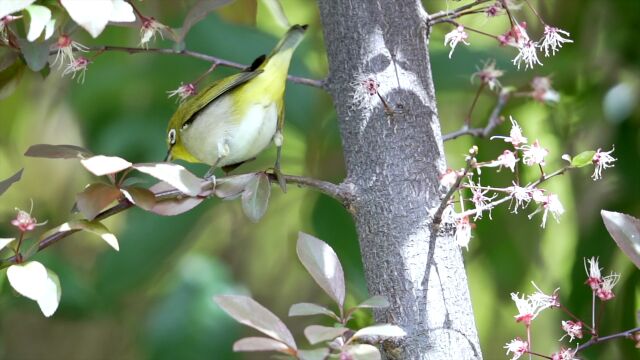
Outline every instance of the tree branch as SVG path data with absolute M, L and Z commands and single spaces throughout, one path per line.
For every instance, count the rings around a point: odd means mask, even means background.
M 349 208 L 353 195 L 348 183 L 335 184 L 325 181 L 307 177 L 288 175 L 282 175 L 286 183 L 312 188 L 337 200 L 347 208 Z M 78 229 L 72 229 L 65 231 L 59 231 L 52 234 L 41 240 L 38 244 L 37 252 L 41 251 L 63 239 L 82 230 Z M 135 206 L 135 205 L 122 196 L 117 204 L 103 211 L 96 216 L 94 220 L 103 220 Z M 171 199 L 189 197 L 176 189 L 155 193 L 155 200 L 167 200 Z M 12 264 L 17 264 L 16 255 L 5 259 L 0 260 L 0 269 Z M 268 174 L 269 180 L 277 185 L 278 181 L 274 174 Z M 202 188 L 211 183 L 203 179 Z
M 184 56 L 202 60 L 213 63 L 217 65 L 222 66 L 239 69 L 246 69 L 248 66 L 209 55 L 188 50 L 176 50 L 169 48 L 141 48 L 117 46 L 100 46 L 89 48 L 89 51 L 94 51 L 99 53 L 107 51 L 113 51 L 126 52 L 130 54 L 147 53 L 152 53 Z M 288 75 L 288 80 L 292 82 L 324 89 L 325 85 L 325 80 L 320 80 Z
M 476 137 L 485 138 L 499 125 L 503 122 L 500 115 L 507 103 L 511 95 L 509 91 L 502 91 L 499 96 L 496 104 L 493 109 L 486 126 L 483 128 L 469 128 L 466 124 L 458 130 L 444 135 L 442 137 L 444 141 L 448 141 L 464 135 L 471 135 Z
M 595 344 L 614 339 L 624 337 L 628 338 L 632 336 L 635 332 L 640 332 L 640 326 L 632 329 L 618 333 L 602 337 L 593 337 L 585 343 L 584 343 L 577 347 L 576 353 L 585 349 Z

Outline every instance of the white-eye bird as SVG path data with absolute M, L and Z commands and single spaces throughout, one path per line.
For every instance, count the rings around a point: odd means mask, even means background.
M 284 118 L 284 95 L 289 65 L 294 51 L 303 38 L 308 25 L 293 25 L 268 56 L 258 57 L 250 67 L 241 72 L 215 82 L 207 88 L 181 104 L 169 122 L 167 133 L 168 152 L 165 162 L 174 159 L 181 159 L 191 162 L 197 162 L 212 165 L 206 176 L 212 175 L 214 169 L 220 167 L 229 171 L 246 161 L 253 159 L 273 141 L 277 148 L 275 171 L 279 174 Z

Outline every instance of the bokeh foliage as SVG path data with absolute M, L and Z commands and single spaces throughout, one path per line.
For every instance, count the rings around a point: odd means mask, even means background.
M 248 331 L 227 318 L 211 301 L 211 295 L 234 291 L 248 293 L 286 321 L 300 335 L 306 321 L 286 318 L 287 307 L 294 302 L 310 301 L 330 303 L 304 271 L 294 254 L 297 231 L 304 231 L 323 239 L 335 249 L 343 264 L 349 287 L 348 303 L 364 300 L 367 296 L 355 230 L 349 215 L 334 201 L 315 192 L 291 186 L 286 195 L 275 188 L 267 215 L 256 225 L 245 219 L 237 202 L 208 201 L 187 214 L 165 219 L 134 208 L 106 222 L 120 239 L 121 250 L 117 254 L 90 236 L 74 235 L 36 257 L 60 276 L 63 292 L 60 309 L 52 319 L 44 319 L 32 302 L 17 296 L 0 279 L 0 359 L 164 359 L 244 359 L 230 351 L 232 342 Z M 507 73 L 502 83 L 526 88 L 533 75 L 550 75 L 563 100 L 553 107 L 516 99 L 504 110 L 518 119 L 528 137 L 537 138 L 551 151 L 549 167 L 561 166 L 560 155 L 615 144 L 616 167 L 606 171 L 604 180 L 592 182 L 586 169 L 552 180 L 546 188 L 558 193 L 567 210 L 559 225 L 550 220 L 546 230 L 539 228 L 539 218 L 527 219 L 527 212 L 512 216 L 504 207 L 493 210 L 493 219 L 479 221 L 469 251 L 464 253 L 483 351 L 487 359 L 504 359 L 503 343 L 524 331 L 513 319 L 516 310 L 508 294 L 513 291 L 532 292 L 531 279 L 548 292 L 560 286 L 562 298 L 575 313 L 589 314 L 590 301 L 581 258 L 599 255 L 604 268 L 622 273 L 617 299 L 606 306 L 604 333 L 633 327 L 635 310 L 640 305 L 640 274 L 609 239 L 598 213 L 601 208 L 640 216 L 640 106 L 640 55 L 633 39 L 640 16 L 640 2 L 624 0 L 570 0 L 543 2 L 542 15 L 548 22 L 571 32 L 574 41 L 533 71 L 518 71 L 508 62 L 515 54 L 482 37 L 471 35 L 471 48 L 459 46 L 451 61 L 441 43 L 450 25 L 439 25 L 434 31 L 431 56 L 443 132 L 458 129 L 476 90 L 468 78 L 483 61 L 492 57 Z M 4 178 L 24 166 L 23 180 L 0 198 L 0 236 L 11 237 L 14 207 L 28 209 L 33 198 L 34 216 L 54 226 L 69 219 L 75 196 L 91 178 L 75 161 L 31 159 L 21 155 L 33 143 L 80 144 L 97 153 L 121 156 L 133 162 L 160 161 L 165 153 L 165 127 L 177 104 L 166 98 L 166 91 L 197 78 L 210 65 L 198 60 L 169 55 L 106 53 L 90 65 L 84 85 L 70 81 L 54 71 L 46 78 L 25 71 L 14 93 L 0 101 L 0 177 Z M 335 113 L 329 96 L 318 89 L 288 84 L 283 172 L 301 174 L 338 182 L 345 174 Z M 185 41 L 189 49 L 244 63 L 269 50 L 282 32 L 260 2 L 240 0 L 231 9 L 212 15 L 195 26 Z M 291 22 L 311 24 L 306 38 L 295 54 L 290 73 L 319 79 L 328 72 L 316 2 L 281 1 Z M 480 159 L 493 159 L 504 150 L 503 142 L 462 138 L 445 145 L 451 166 L 462 166 L 464 153 L 475 141 L 480 147 Z M 542 352 L 554 352 L 560 333 L 558 313 L 546 312 L 534 325 L 535 347 Z M 179 25 L 191 1 L 140 2 L 142 11 L 173 27 Z M 633 358 L 633 345 L 620 341 L 589 349 L 584 358 Z M 133 45 L 139 41 L 137 29 L 109 27 L 96 44 Z M 496 98 L 483 95 L 473 121 L 479 125 L 486 119 Z M 272 166 L 276 153 L 272 148 L 238 172 Z M 490 24 L 480 17 L 464 21 L 497 34 L 505 30 L 505 24 Z M 505 184 L 505 174 L 485 171 L 483 184 Z M 450 1 L 425 2 L 430 11 L 458 4 Z M 528 19 L 532 33 L 542 32 L 533 17 Z M 217 69 L 211 79 L 233 73 L 228 69 Z M 77 40 L 91 44 L 89 37 L 79 30 Z M 205 173 L 205 166 L 189 166 L 196 173 Z M 159 40 L 155 45 L 170 47 L 171 42 Z M 496 131 L 509 132 L 507 124 Z

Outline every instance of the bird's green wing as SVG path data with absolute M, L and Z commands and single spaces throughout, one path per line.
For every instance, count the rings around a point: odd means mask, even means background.
M 241 72 L 222 79 L 213 83 L 207 88 L 186 101 L 179 107 L 176 113 L 181 112 L 179 118 L 184 120 L 180 125 L 180 127 L 191 123 L 196 117 L 197 113 L 221 96 L 252 79 L 264 71 L 260 70 L 256 70 L 252 71 Z

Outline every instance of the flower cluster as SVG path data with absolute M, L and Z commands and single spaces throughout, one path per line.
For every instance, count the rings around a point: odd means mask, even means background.
M 494 136 L 490 139 L 499 139 L 511 145 L 512 149 L 507 149 L 491 161 L 480 162 L 475 159 L 477 155 L 477 146 L 467 156 L 467 163 L 480 177 L 482 168 L 508 168 L 515 178 L 510 186 L 501 188 L 480 185 L 480 179 L 474 180 L 474 171 L 447 169 L 439 178 L 441 186 L 447 190 L 459 183 L 459 188 L 466 189 L 470 192 L 467 200 L 473 204 L 474 208 L 465 211 L 465 192 L 460 192 L 460 208 L 461 212 L 454 216 L 458 229 L 465 235 L 460 235 L 457 242 L 466 248 L 469 238 L 467 221 L 461 218 L 473 216 L 473 221 L 480 219 L 487 210 L 491 219 L 491 212 L 494 207 L 508 201 L 513 213 L 517 213 L 521 210 L 527 208 L 531 202 L 537 205 L 536 209 L 527 216 L 531 219 L 538 214 L 542 214 L 541 227 L 546 227 L 548 217 L 552 217 L 558 222 L 565 211 L 564 207 L 558 195 L 540 187 L 541 183 L 571 168 L 586 166 L 592 163 L 595 167 L 593 178 L 602 178 L 602 171 L 613 166 L 614 158 L 610 155 L 613 150 L 607 152 L 599 151 L 585 152 L 586 156 L 594 156 L 577 162 L 567 155 L 562 157 L 570 161 L 569 165 L 552 173 L 545 172 L 546 160 L 550 153 L 537 138 L 531 144 L 517 121 L 511 116 L 511 128 L 508 136 Z M 524 166 L 532 167 L 540 171 L 540 179 L 526 185 L 521 184 L 518 174 L 518 167 L 520 163 Z M 611 283 L 615 284 L 615 278 L 611 277 L 601 290 L 606 298 L 606 285 Z M 580 154 L 576 159 L 584 159 L 584 155 Z
M 581 344 L 576 345 L 574 349 L 562 347 L 556 352 L 548 356 L 532 351 L 531 325 L 543 310 L 550 308 L 559 309 L 572 318 L 571 320 L 562 320 L 560 326 L 564 334 L 558 341 L 568 338 L 570 342 L 582 340 L 585 335 L 590 335 L 594 338 L 600 338 L 595 325 L 596 313 L 592 312 L 592 322 L 590 327 L 571 312 L 559 301 L 559 288 L 549 295 L 544 293 L 532 282 L 537 291 L 533 294 L 521 296 L 517 293 L 512 293 L 511 297 L 517 307 L 518 313 L 514 316 L 516 322 L 524 324 L 527 329 L 527 337 L 526 341 L 518 337 L 508 342 L 504 347 L 507 351 L 507 355 L 512 355 L 511 359 L 517 359 L 526 353 L 554 360 L 578 360 L 577 353 L 593 343 L 593 339 Z M 595 309 L 596 297 L 605 302 L 614 297 L 612 289 L 619 278 L 619 274 L 612 274 L 606 277 L 602 277 L 597 258 L 583 259 L 587 276 L 586 284 L 590 287 L 593 293 L 593 308 Z M 610 339 L 624 335 L 629 338 L 635 329 L 604 337 Z
M 620 276 L 619 274 L 615 273 L 603 277 L 601 274 L 601 269 L 598 263 L 598 258 L 593 257 L 589 259 L 585 259 L 584 265 L 587 276 L 586 284 L 589 285 L 595 296 L 599 298 L 602 301 L 607 301 L 612 299 L 616 296 L 613 292 L 613 287 L 618 283 Z

